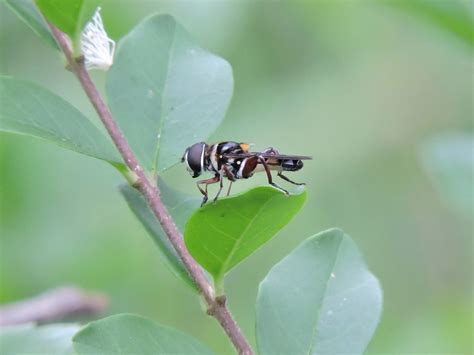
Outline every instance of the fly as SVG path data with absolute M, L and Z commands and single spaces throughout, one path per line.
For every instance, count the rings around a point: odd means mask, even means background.
M 304 183 L 298 183 L 291 180 L 282 173 L 285 171 L 299 171 L 303 166 L 303 160 L 313 159 L 307 156 L 291 155 L 286 155 L 280 154 L 275 148 L 268 148 L 261 152 L 249 152 L 250 144 L 227 141 L 209 145 L 203 142 L 197 143 L 187 148 L 181 161 L 186 164 L 186 168 L 193 178 L 200 176 L 204 172 L 210 172 L 215 175 L 211 178 L 201 180 L 196 183 L 199 190 L 203 195 L 203 200 L 201 206 L 207 202 L 208 198 L 208 185 L 216 183 L 220 183 L 220 187 L 213 201 L 217 200 L 223 188 L 223 183 L 224 177 L 228 179 L 230 183 L 227 193 L 229 196 L 232 184 L 239 179 L 247 179 L 253 176 L 255 172 L 263 171 L 267 174 L 268 183 L 286 194 L 290 194 L 286 190 L 274 182 L 271 171 L 277 171 L 277 176 L 295 185 L 304 185 Z

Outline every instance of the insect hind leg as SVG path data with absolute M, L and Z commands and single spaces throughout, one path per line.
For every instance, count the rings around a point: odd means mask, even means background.
M 279 153 L 279 151 L 272 147 L 269 147 L 267 148 L 262 152 L 267 154 L 278 155 Z
M 283 175 L 281 171 L 279 171 L 277 175 L 278 176 L 284 180 L 285 180 L 295 185 L 301 186 L 302 185 L 306 185 L 305 183 L 301 183 L 295 182 L 288 178 L 287 176 Z
M 270 182 L 268 183 L 274 187 L 287 195 L 290 195 L 289 192 L 277 184 L 273 182 Z
M 289 192 L 274 182 L 273 181 L 272 177 L 271 172 L 266 161 L 264 160 L 266 159 L 261 156 L 258 156 L 258 160 L 262 165 L 263 166 L 267 176 L 268 182 L 271 185 L 281 191 L 287 195 L 289 195 Z

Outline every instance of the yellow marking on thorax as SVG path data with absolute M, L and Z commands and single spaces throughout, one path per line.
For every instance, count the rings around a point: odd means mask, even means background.
M 251 144 L 244 143 L 240 143 L 240 146 L 242 150 L 246 153 L 249 151 L 250 145 Z

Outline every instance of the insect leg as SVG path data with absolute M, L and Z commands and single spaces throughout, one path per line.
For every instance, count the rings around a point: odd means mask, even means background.
M 305 183 L 298 183 L 293 181 L 284 175 L 283 175 L 281 171 L 279 171 L 277 175 L 278 176 L 283 179 L 295 185 L 305 185 Z
M 277 155 L 279 154 L 278 150 L 274 149 L 276 148 L 270 147 L 268 148 L 267 148 L 262 152 L 268 154 Z
M 201 180 L 196 183 L 198 188 L 203 195 L 204 195 L 203 200 L 201 204 L 201 207 L 207 202 L 208 198 L 208 185 L 211 184 L 219 182 L 221 179 L 220 180 L 220 175 L 216 175 L 213 177 L 208 179 L 202 180 Z M 205 189 L 204 190 L 199 186 L 201 185 L 205 185 Z
M 219 176 L 220 183 L 220 187 L 214 199 L 213 198 L 213 202 L 216 202 L 223 188 L 223 184 L 222 171 L 221 174 Z
M 225 196 L 229 196 L 232 184 L 232 183 L 236 181 L 235 175 L 232 172 L 227 165 L 223 165 L 224 174 L 230 181 L 229 187 L 227 191 L 227 195 Z
M 225 196 L 229 196 L 230 194 L 231 189 L 232 185 L 232 183 L 234 182 L 230 181 L 229 186 L 227 191 L 227 195 Z
M 267 176 L 268 182 L 271 185 L 288 195 L 289 195 L 289 192 L 281 187 L 277 184 L 273 182 L 271 173 L 267 163 L 266 164 L 265 158 L 261 157 L 263 156 L 258 156 L 258 160 L 263 166 Z
M 227 165 L 223 165 L 223 168 L 222 166 L 225 175 L 231 182 L 235 182 L 236 180 L 235 176 L 232 171 L 231 171 Z

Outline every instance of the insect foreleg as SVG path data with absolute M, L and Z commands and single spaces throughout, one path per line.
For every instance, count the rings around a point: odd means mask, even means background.
M 208 185 L 211 184 L 221 181 L 220 176 L 221 175 L 216 175 L 213 177 L 208 179 L 202 180 L 201 180 L 196 183 L 198 188 L 203 195 L 204 195 L 203 200 L 201 204 L 201 207 L 207 202 L 208 198 Z M 204 190 L 199 186 L 201 185 L 205 185 L 205 189 Z

